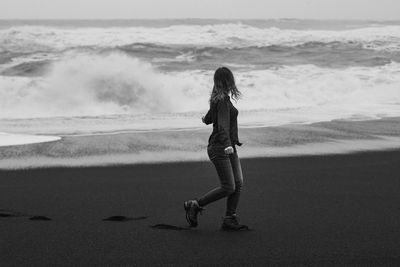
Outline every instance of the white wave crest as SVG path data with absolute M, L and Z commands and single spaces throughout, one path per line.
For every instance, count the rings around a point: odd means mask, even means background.
M 23 52 L 50 51 L 58 51 L 78 47 L 113 47 L 126 45 L 134 43 L 152 43 L 164 45 L 186 45 L 220 47 L 239 47 L 281 45 L 292 46 L 312 42 L 355 42 L 366 48 L 381 50 L 400 51 L 400 25 L 370 27 L 346 30 L 294 30 L 273 28 L 258 28 L 239 23 L 237 24 L 197 25 L 177 25 L 161 28 L 138 27 L 122 28 L 62 28 L 39 26 L 21 26 L 8 28 L 0 30 L 0 51 Z

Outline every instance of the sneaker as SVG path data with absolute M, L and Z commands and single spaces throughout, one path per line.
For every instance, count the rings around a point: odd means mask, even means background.
M 221 228 L 221 230 L 230 231 L 234 231 L 249 230 L 249 227 L 245 225 L 240 224 L 239 221 L 238 216 L 235 214 L 231 216 L 227 216 L 223 217 L 223 222 Z
M 201 207 L 200 206 L 197 200 L 189 200 L 184 202 L 184 208 L 186 212 L 186 219 L 191 227 L 197 227 L 198 223 L 198 218 L 197 220 L 198 213 L 200 213 L 205 209 Z

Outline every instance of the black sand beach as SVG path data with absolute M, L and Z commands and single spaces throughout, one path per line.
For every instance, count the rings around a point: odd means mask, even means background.
M 241 220 L 255 230 L 249 232 L 231 233 L 219 231 L 220 219 L 224 209 L 224 201 L 209 206 L 200 218 L 200 225 L 197 229 L 184 230 L 151 228 L 150 225 L 165 224 L 181 227 L 186 227 L 182 204 L 184 200 L 197 196 L 217 184 L 217 176 L 210 162 L 197 162 L 78 168 L 54 168 L 7 171 L 0 171 L 0 266 L 7 266 L 178 266 L 199 266 L 214 265 L 237 266 L 398 266 L 400 262 L 400 163 L 400 151 L 386 151 L 343 155 L 242 159 L 245 178 L 245 185 L 240 210 Z M 123 221 L 102 221 L 111 216 L 126 216 L 134 219 Z M 33 216 L 47 216 L 50 220 L 29 220 Z

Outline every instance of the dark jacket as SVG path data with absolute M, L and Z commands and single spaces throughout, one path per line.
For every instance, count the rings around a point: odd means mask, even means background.
M 239 141 L 238 134 L 238 127 L 237 123 L 238 111 L 233 105 L 230 100 L 230 96 L 226 96 L 224 99 L 215 101 L 210 103 L 210 108 L 204 118 L 204 121 L 207 125 L 213 123 L 213 130 L 209 138 L 209 146 L 222 146 L 225 148 L 229 146 L 242 145 Z

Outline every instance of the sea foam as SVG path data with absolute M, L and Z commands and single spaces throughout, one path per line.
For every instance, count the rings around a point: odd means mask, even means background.
M 16 134 L 6 133 L 0 132 L 0 147 L 5 146 L 25 145 L 26 144 L 40 143 L 47 142 L 57 141 L 61 139 L 61 137 L 53 136 L 40 136 L 36 135 Z

